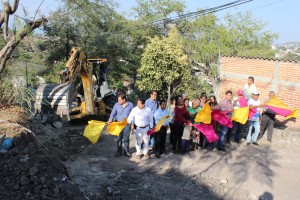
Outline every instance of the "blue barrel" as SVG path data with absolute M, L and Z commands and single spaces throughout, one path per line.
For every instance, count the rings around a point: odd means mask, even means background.
M 13 138 L 7 138 L 5 139 L 4 140 L 2 144 L 1 149 L 2 150 L 6 150 L 10 149 L 13 143 Z

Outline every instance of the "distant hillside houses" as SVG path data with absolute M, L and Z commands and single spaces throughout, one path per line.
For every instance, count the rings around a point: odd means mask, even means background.
M 288 43 L 273 45 L 272 44 L 272 49 L 276 51 L 276 53 L 275 57 L 278 58 L 286 58 L 290 59 L 291 58 L 300 59 L 300 42 L 288 42 Z

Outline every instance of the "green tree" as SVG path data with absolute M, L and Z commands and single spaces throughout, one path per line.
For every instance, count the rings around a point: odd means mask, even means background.
M 167 34 L 169 30 L 168 24 L 173 23 L 174 23 L 172 20 L 172 16 L 177 15 L 182 15 L 184 12 L 186 7 L 184 3 L 180 1 L 176 0 L 135 0 L 138 4 L 138 6 L 134 7 L 135 14 L 137 18 L 137 20 L 136 20 L 139 24 L 138 26 L 143 28 L 145 33 L 152 36 L 159 34 L 167 35 Z
M 135 84 L 136 81 L 137 70 L 141 65 L 141 56 L 143 52 L 143 48 L 149 43 L 149 39 L 155 36 L 167 35 L 167 34 L 170 29 L 169 25 L 170 21 L 164 18 L 168 18 L 175 14 L 176 15 L 184 13 L 185 5 L 180 1 L 176 0 L 169 1 L 171 0 L 137 0 L 138 5 L 132 9 L 134 10 L 133 15 L 135 16 L 135 20 L 127 20 L 126 25 L 125 38 L 131 42 L 127 44 L 127 54 L 121 58 L 125 61 L 121 67 L 128 70 L 124 72 L 132 79 Z
M 189 56 L 190 63 L 200 71 L 202 79 L 207 80 L 206 82 L 210 85 L 215 93 L 217 93 L 219 81 L 218 68 L 218 57 L 219 53 L 224 55 L 249 56 L 274 57 L 275 53 L 271 47 L 272 42 L 277 36 L 277 35 L 264 30 L 266 24 L 260 20 L 254 19 L 251 13 L 241 13 L 236 16 L 227 15 L 223 22 L 220 22 L 214 14 L 210 14 L 202 16 L 190 22 L 189 28 L 185 34 L 186 47 L 186 51 Z
M 127 69 L 121 61 L 128 57 L 128 47 L 132 42 L 124 30 L 126 26 L 127 21 L 115 11 L 115 4 L 111 1 L 89 0 L 78 0 L 76 1 L 66 0 L 64 5 L 54 13 L 52 13 L 51 21 L 45 28 L 47 38 L 43 46 L 48 53 L 48 59 L 49 67 L 46 72 L 48 75 L 53 72 L 52 67 L 57 61 L 61 61 L 65 62 L 68 58 L 71 47 L 77 46 L 82 48 L 88 58 L 108 58 L 110 78 L 116 75 L 115 70 L 120 74 L 127 70 Z
M 298 52 L 298 54 L 296 53 L 289 52 L 283 56 L 282 59 L 286 60 L 295 61 L 300 61 L 300 56 Z
M 253 17 L 252 13 L 247 12 L 245 13 L 240 13 L 236 15 L 228 15 L 225 17 L 225 21 L 224 25 L 227 31 L 226 35 L 227 44 L 226 46 L 230 49 L 229 53 L 233 55 L 243 56 L 247 56 L 254 57 L 252 56 L 269 57 L 274 58 L 275 52 L 271 47 L 272 43 L 279 35 L 265 30 L 267 23 Z
M 152 90 L 154 89 L 160 91 L 168 91 L 168 99 L 170 99 L 171 95 L 175 89 L 178 85 L 182 85 L 192 78 L 191 73 L 191 69 L 187 61 L 187 56 L 183 50 L 183 44 L 182 39 L 175 25 L 169 32 L 168 37 L 164 37 L 160 38 L 156 36 L 157 37 L 152 38 L 142 54 L 141 67 L 138 71 L 138 76 L 139 80 L 137 82 L 139 90 L 146 91 Z

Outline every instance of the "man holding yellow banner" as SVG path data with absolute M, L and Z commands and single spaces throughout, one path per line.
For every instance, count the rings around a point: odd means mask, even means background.
M 114 106 L 112 111 L 108 122 L 106 123 L 109 124 L 113 121 L 121 122 L 128 117 L 130 113 L 133 108 L 133 104 L 131 102 L 127 102 L 127 100 L 126 95 L 121 93 L 121 94 L 118 95 L 118 101 Z M 122 141 L 124 138 L 124 155 L 128 157 L 131 157 L 131 153 L 129 151 L 129 145 L 130 129 L 130 125 L 127 125 L 121 132 L 118 137 L 117 140 L 117 153 L 116 151 L 115 157 L 118 157 L 122 155 Z
M 267 139 L 270 143 L 272 140 L 272 138 L 274 125 L 276 114 L 275 112 L 268 108 L 264 106 L 263 109 L 261 122 L 260 131 L 258 138 L 258 140 L 262 138 L 267 128 L 268 130 Z M 274 91 L 270 91 L 269 93 L 269 97 L 267 99 L 266 98 L 264 103 L 268 102 L 271 99 L 275 97 L 275 93 Z
M 160 100 L 160 108 L 157 109 L 154 114 L 154 118 L 156 125 L 156 127 L 154 128 L 158 129 L 154 131 L 156 131 L 155 138 L 155 154 L 156 158 L 160 158 L 160 155 L 164 153 L 166 153 L 165 143 L 166 141 L 167 130 L 169 125 L 168 116 L 168 109 L 166 109 L 167 103 L 167 101 L 165 100 Z
M 239 117 L 236 110 L 247 106 L 247 101 L 244 95 L 244 91 L 240 89 L 240 90 L 237 91 L 237 97 L 234 97 L 232 102 L 234 107 L 234 112 L 233 117 L 237 118 L 238 120 L 234 120 L 233 122 L 235 129 L 235 142 L 239 144 L 241 141 L 241 133 L 243 125 L 245 124 L 248 118 L 248 115 L 249 109 L 246 109 L 246 113 L 243 115 L 245 119 L 245 123 L 241 123 L 239 120 L 241 120 L 240 114 Z M 231 139 L 231 137 L 230 136 L 226 138 L 230 141 Z

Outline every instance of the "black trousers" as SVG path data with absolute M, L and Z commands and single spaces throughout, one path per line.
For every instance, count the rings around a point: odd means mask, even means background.
M 157 152 L 161 154 L 162 154 L 164 150 L 165 152 L 165 144 L 166 140 L 167 130 L 166 126 L 162 126 L 160 130 L 159 131 L 155 133 L 154 138 L 155 136 L 155 152 Z
M 182 124 L 174 123 L 173 125 L 174 131 L 172 144 L 173 146 L 173 150 L 177 149 L 176 148 L 180 149 L 181 143 L 181 139 L 183 134 L 184 128 L 184 124 Z
M 173 123 L 169 123 L 170 129 L 170 144 L 174 145 L 173 144 L 174 130 L 174 124 Z
M 199 144 L 200 148 L 203 148 L 204 146 L 205 138 L 202 132 L 200 132 L 200 133 L 199 137 L 200 135 L 199 140 Z
M 272 139 L 273 131 L 274 126 L 275 118 L 276 115 L 268 112 L 264 112 L 262 115 L 262 119 L 260 129 L 259 139 L 262 138 L 266 130 L 267 129 L 268 129 L 267 138 L 267 139 L 271 140 Z

